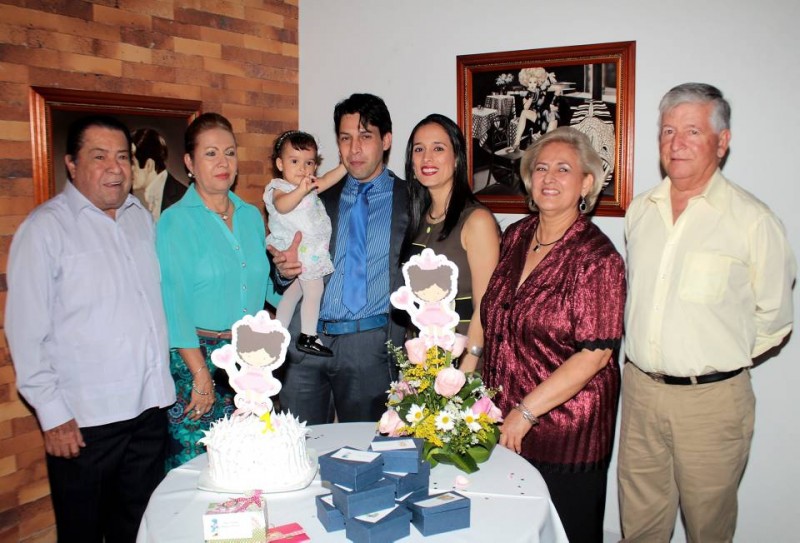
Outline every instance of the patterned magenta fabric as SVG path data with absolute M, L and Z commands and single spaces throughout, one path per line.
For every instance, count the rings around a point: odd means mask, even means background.
M 505 415 L 527 394 L 559 368 L 571 355 L 583 349 L 613 348 L 615 352 L 610 361 L 576 396 L 541 417 L 539 425 L 532 428 L 523 441 L 522 455 L 540 469 L 561 472 L 576 472 L 607 468 L 612 450 L 620 380 L 617 354 L 622 334 L 626 286 L 623 260 L 608 238 L 584 216 L 578 218 L 518 289 L 518 284 L 538 219 L 535 215 L 509 227 L 503 237 L 499 263 L 490 281 L 482 303 L 481 313 L 485 331 L 485 363 L 483 374 L 489 386 L 503 388 L 494 400 Z

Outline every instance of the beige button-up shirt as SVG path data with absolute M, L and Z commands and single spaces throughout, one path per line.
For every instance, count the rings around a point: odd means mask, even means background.
M 670 196 L 671 181 L 668 177 L 656 187 L 634 199 L 625 217 L 629 290 L 625 316 L 625 348 L 627 357 L 643 370 L 677 376 L 693 376 L 750 366 L 754 357 L 779 344 L 791 329 L 793 317 L 792 286 L 796 272 L 796 263 L 782 224 L 765 204 L 727 179 L 717 170 L 703 193 L 692 199 L 674 224 Z

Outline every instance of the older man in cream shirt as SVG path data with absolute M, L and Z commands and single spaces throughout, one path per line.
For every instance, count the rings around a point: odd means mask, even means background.
M 671 89 L 660 102 L 660 155 L 667 176 L 659 185 L 634 199 L 626 215 L 629 296 L 626 311 L 626 366 L 624 370 L 619 465 L 620 503 L 624 541 L 669 542 L 680 503 L 689 541 L 731 541 L 736 526 L 738 485 L 748 458 L 753 431 L 755 403 L 748 370 L 753 358 L 780 344 L 793 325 L 792 287 L 797 267 L 782 224 L 765 204 L 724 177 L 719 168 L 730 143 L 730 106 L 717 88 L 706 84 L 688 83 Z

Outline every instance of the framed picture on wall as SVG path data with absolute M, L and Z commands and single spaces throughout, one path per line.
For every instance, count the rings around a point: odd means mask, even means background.
M 183 196 L 189 181 L 183 163 L 184 146 L 183 138 L 187 125 L 201 110 L 201 101 L 94 92 L 55 88 L 33 87 L 30 94 L 33 135 L 33 160 L 35 201 L 37 205 L 60 192 L 67 180 L 65 164 L 66 134 L 69 124 L 78 118 L 92 113 L 113 115 L 128 126 L 133 136 L 134 151 L 132 157 L 133 192 L 158 220 L 161 209 Z
M 524 186 L 519 173 L 520 160 L 527 148 L 548 132 L 559 126 L 571 126 L 587 134 L 603 160 L 606 176 L 595 214 L 603 216 L 623 216 L 632 196 L 635 69 L 635 41 L 609 43 L 457 56 L 458 121 L 467 142 L 468 171 L 472 188 L 477 197 L 493 211 L 505 213 L 528 213 Z

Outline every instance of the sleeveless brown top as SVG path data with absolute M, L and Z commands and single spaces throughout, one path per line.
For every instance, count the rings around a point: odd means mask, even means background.
M 461 319 L 455 331 L 466 336 L 473 312 L 471 273 L 466 252 L 461 243 L 461 232 L 466 221 L 473 211 L 483 206 L 477 203 L 467 204 L 462 212 L 458 222 L 446 239 L 439 241 L 438 238 L 442 230 L 444 221 L 434 224 L 429 223 L 426 216 L 412 244 L 412 254 L 419 254 L 424 248 L 430 248 L 437 254 L 444 254 L 451 261 L 456 264 L 459 270 L 457 284 L 457 290 L 455 311 L 459 314 Z

